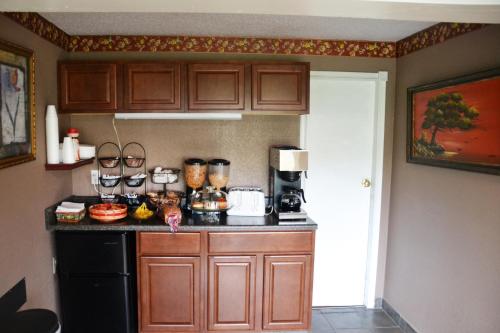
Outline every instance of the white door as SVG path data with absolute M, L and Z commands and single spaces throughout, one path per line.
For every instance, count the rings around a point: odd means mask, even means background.
M 309 216 L 319 224 L 316 240 L 313 301 L 313 306 L 340 306 L 365 304 L 365 281 L 367 277 L 367 261 L 369 249 L 369 236 L 371 201 L 371 188 L 365 181 L 372 182 L 377 102 L 377 74 L 371 74 L 320 72 L 312 72 L 310 90 L 310 115 L 303 120 L 301 132 L 303 147 L 309 150 L 309 172 L 304 184 L 307 203 L 305 208 Z

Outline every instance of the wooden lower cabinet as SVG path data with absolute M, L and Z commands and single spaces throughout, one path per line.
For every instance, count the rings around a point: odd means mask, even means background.
M 314 244 L 314 232 L 305 231 L 263 232 L 232 232 L 228 233 L 203 231 L 190 233 L 141 232 L 137 234 L 140 332 L 173 333 L 186 332 L 250 332 L 304 330 L 311 330 L 311 305 Z
M 308 328 L 310 324 L 311 300 L 312 282 L 311 284 L 311 271 L 312 267 L 311 255 L 299 255 L 295 256 L 266 256 L 264 263 L 264 286 L 263 309 L 263 328 L 273 330 L 304 329 Z
M 256 260 L 256 256 L 223 256 L 219 257 L 209 256 L 208 302 L 208 330 L 253 330 L 255 327 L 255 306 Z
M 141 332 L 190 332 L 200 330 L 200 257 L 141 257 L 140 262 L 140 310 Z

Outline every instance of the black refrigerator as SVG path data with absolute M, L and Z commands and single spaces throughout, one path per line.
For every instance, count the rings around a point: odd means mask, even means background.
M 62 333 L 137 333 L 137 314 L 136 307 L 137 301 L 135 271 L 135 240 L 134 233 L 101 231 L 95 232 L 75 232 L 57 231 L 55 237 L 60 301 L 62 320 Z

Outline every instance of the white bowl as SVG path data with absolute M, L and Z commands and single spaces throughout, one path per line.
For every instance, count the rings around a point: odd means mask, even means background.
M 96 156 L 96 147 L 93 145 L 84 144 L 80 144 L 79 147 L 79 154 L 81 159 L 88 159 L 92 158 Z

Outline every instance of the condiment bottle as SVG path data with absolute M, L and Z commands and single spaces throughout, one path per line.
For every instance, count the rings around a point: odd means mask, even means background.
M 74 128 L 69 128 L 67 131 L 67 135 L 72 138 L 73 144 L 74 145 L 75 161 L 79 161 L 80 160 L 79 151 L 79 141 L 78 136 L 79 138 L 79 133 L 78 129 Z

